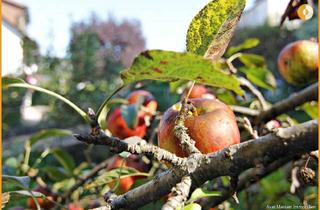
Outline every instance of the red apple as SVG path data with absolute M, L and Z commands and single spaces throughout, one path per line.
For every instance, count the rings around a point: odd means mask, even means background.
M 157 102 L 154 97 L 150 92 L 143 90 L 135 90 L 137 91 L 133 91 L 127 98 L 127 99 L 130 105 L 131 104 L 138 103 L 139 98 L 142 97 L 143 97 L 143 100 L 142 105 L 143 105 L 145 109 L 144 112 L 147 114 L 152 115 L 156 112 L 157 108 Z
M 278 57 L 278 66 L 280 73 L 285 80 L 290 84 L 295 85 L 305 85 L 316 81 L 318 77 L 318 43 L 314 41 L 308 40 L 301 40 L 289 44 L 283 48 Z
M 141 172 L 146 172 L 149 170 L 149 166 L 138 156 L 134 155 L 130 155 L 126 160 L 123 158 L 119 156 L 114 156 L 110 164 L 107 168 L 107 170 L 111 170 L 116 168 L 120 168 L 121 166 L 134 168 Z M 130 177 L 126 177 L 121 179 L 120 181 L 120 185 L 118 190 L 117 193 L 121 194 L 127 192 L 132 186 L 135 182 L 137 180 L 142 178 L 144 177 L 138 176 L 132 176 Z M 115 183 L 112 183 L 108 186 L 113 187 Z M 122 162 L 125 161 L 124 163 Z
M 69 205 L 68 203 L 67 209 L 70 210 L 84 210 L 82 207 L 75 203 L 70 203 Z
M 116 108 L 107 118 L 107 126 L 110 131 L 112 135 L 120 138 L 125 138 L 133 136 L 137 136 L 142 137 L 146 134 L 146 131 L 147 127 L 144 119 L 142 116 L 138 117 L 138 122 L 136 127 L 132 129 L 128 127 L 125 120 L 122 116 L 120 108 Z
M 233 111 L 228 106 L 216 99 L 208 99 L 198 98 L 196 99 L 190 99 L 190 101 L 196 109 L 197 115 L 192 115 L 185 120 L 185 125 L 188 129 L 188 133 L 192 139 L 196 142 L 196 147 L 203 153 L 210 153 L 240 142 L 240 134 Z M 180 108 L 180 104 L 174 105 L 165 112 L 160 122 L 158 136 L 158 142 L 159 146 L 181 157 L 187 156 L 180 146 L 180 140 L 177 139 L 174 134 L 174 124 Z
M 275 120 L 272 120 L 270 121 L 265 124 L 265 128 L 268 128 L 266 129 L 271 130 L 276 129 L 281 127 L 281 125 L 279 121 Z
M 32 190 L 32 191 L 39 192 L 46 196 L 46 199 L 42 198 L 36 198 L 41 208 L 45 210 L 53 208 L 55 205 L 56 204 L 52 201 L 56 201 L 58 197 L 58 196 L 56 193 L 52 192 L 50 188 L 46 187 L 43 187 L 39 186 Z M 37 209 L 36 204 L 33 199 L 34 198 L 28 198 L 27 203 L 28 208 L 31 209 Z
M 215 99 L 216 97 L 211 93 L 209 91 L 204 85 L 194 85 L 194 86 L 191 91 L 189 95 L 189 98 L 200 98 Z M 187 94 L 189 91 L 189 89 L 186 89 L 184 94 Z

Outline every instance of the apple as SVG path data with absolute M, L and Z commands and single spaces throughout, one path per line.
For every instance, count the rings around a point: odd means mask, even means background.
M 314 41 L 310 40 L 299 40 L 301 41 L 296 41 L 285 46 L 281 51 L 278 57 L 278 68 L 280 73 L 285 80 L 290 84 L 300 86 L 304 85 L 309 84 L 316 81 L 318 77 L 318 43 Z
M 148 115 L 154 115 L 157 109 L 157 102 L 154 97 L 150 92 L 143 90 L 137 90 L 128 95 L 127 99 L 129 104 L 133 104 L 138 103 L 140 97 L 144 98 L 143 99 L 142 104 L 143 105 L 145 109 L 142 111 Z
M 84 210 L 82 207 L 75 203 L 70 203 L 69 205 L 68 203 L 67 210 Z
M 122 116 L 120 108 L 116 108 L 107 118 L 107 126 L 112 135 L 117 137 L 120 138 L 125 138 L 133 136 L 143 137 L 146 133 L 146 131 L 147 127 L 143 116 L 138 116 L 138 122 L 135 128 L 132 129 L 128 127 L 125 120 Z
M 126 167 L 130 167 L 135 169 L 141 172 L 146 172 L 150 169 L 149 165 L 144 162 L 139 156 L 135 155 L 131 155 L 126 159 L 125 159 L 119 156 L 115 156 L 113 157 L 111 162 L 108 166 L 107 169 L 108 171 L 116 168 L 120 168 L 121 166 Z M 137 180 L 143 178 L 143 176 L 131 176 L 129 177 L 121 178 L 119 187 L 117 193 L 120 194 L 127 192 L 132 186 L 135 182 Z M 111 189 L 113 187 L 115 183 L 112 183 L 109 185 Z M 124 163 L 122 162 L 125 161 Z
M 234 144 L 240 143 L 240 135 L 235 116 L 232 110 L 228 106 L 216 99 L 193 98 L 188 100 L 192 103 L 196 110 L 196 114 L 188 117 L 185 121 L 185 125 L 188 129 L 188 133 L 192 139 L 196 142 L 195 146 L 203 153 L 207 154 L 224 148 Z M 164 114 L 161 120 L 160 120 L 158 136 L 158 145 L 163 148 L 181 157 L 185 157 L 186 156 L 185 152 L 181 149 L 180 141 L 174 134 L 174 129 L 175 121 L 181 106 L 180 103 L 178 103 L 169 108 Z
M 276 129 L 281 127 L 281 125 L 279 121 L 275 120 L 271 120 L 265 124 L 265 128 L 269 130 L 271 130 Z
M 189 98 L 203 98 L 214 99 L 216 98 L 213 94 L 209 92 L 208 88 L 207 88 L 203 85 L 194 85 L 194 86 L 191 91 L 189 95 Z M 184 94 L 187 94 L 189 91 L 189 89 L 186 89 Z
M 55 205 L 56 204 L 52 201 L 57 201 L 58 196 L 56 193 L 52 192 L 50 188 L 46 187 L 45 187 L 40 186 L 35 188 L 31 191 L 39 192 L 46 196 L 46 199 L 42 198 L 36 198 L 41 208 L 46 210 L 49 209 L 53 208 Z M 37 209 L 36 204 L 33 199 L 34 198 L 28 198 L 27 203 L 28 208 L 31 209 Z

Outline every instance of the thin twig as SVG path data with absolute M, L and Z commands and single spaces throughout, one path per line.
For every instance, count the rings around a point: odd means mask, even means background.
M 74 185 L 63 195 L 63 199 L 65 199 L 69 198 L 72 193 L 85 183 L 98 174 L 99 171 L 106 168 L 110 161 L 111 160 L 107 159 L 102 162 L 94 167 L 89 173 L 82 177 L 78 177 L 78 178 Z
M 246 79 L 243 77 L 239 77 L 241 78 L 238 78 L 240 82 L 241 85 L 247 87 L 252 93 L 252 94 L 256 96 L 261 105 L 262 110 L 264 110 L 268 109 L 269 106 L 268 105 L 261 92 L 250 83 L 252 82 L 250 82 Z
M 259 138 L 258 132 L 255 130 L 253 128 L 250 121 L 247 117 L 242 118 L 244 119 L 244 123 L 243 124 L 245 129 L 249 132 L 251 136 L 255 139 Z
M 230 105 L 231 109 L 235 112 L 246 115 L 253 116 L 258 116 L 260 112 L 261 111 L 245 107 L 233 105 Z
M 266 110 L 261 112 L 261 114 L 254 119 L 254 124 L 258 124 L 261 122 L 266 122 L 274 118 L 283 113 L 285 113 L 293 109 L 298 106 L 302 105 L 306 102 L 319 99 L 318 98 L 318 83 L 315 83 L 300 91 L 296 93 L 294 93 L 288 98 L 280 101 L 274 104 L 273 106 Z

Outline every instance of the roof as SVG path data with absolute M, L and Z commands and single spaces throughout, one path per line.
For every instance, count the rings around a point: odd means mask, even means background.
M 12 0 L 2 0 L 2 19 L 5 19 L 11 26 L 16 28 L 20 31 L 24 31 L 29 21 L 28 9 L 26 6 L 16 2 Z M 21 21 L 22 19 L 22 23 Z
M 16 27 L 14 26 L 8 21 L 3 17 L 2 18 L 2 25 L 4 25 L 8 28 L 15 34 L 20 37 L 26 36 L 27 35 Z
M 27 7 L 26 6 L 11 0 L 2 0 L 2 4 L 10 4 L 10 5 L 18 8 L 27 10 Z

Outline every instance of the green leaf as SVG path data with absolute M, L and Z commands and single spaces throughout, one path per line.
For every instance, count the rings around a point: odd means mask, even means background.
M 245 49 L 249 49 L 255 47 L 260 43 L 259 39 L 255 38 L 249 38 L 247 39 L 243 42 L 240 44 L 236 46 L 233 46 L 228 49 L 226 54 L 228 55 L 226 56 L 230 56 L 236 53 Z
M 285 121 L 289 122 L 290 123 L 290 127 L 291 125 L 295 125 L 299 124 L 298 120 L 293 118 L 290 116 L 286 114 L 283 114 L 276 117 L 277 120 L 282 122 Z
M 240 54 L 239 59 L 245 66 L 250 67 L 266 67 L 266 62 L 264 57 L 259 55 L 246 53 L 241 53 L 241 56 Z
M 70 179 L 66 179 L 59 182 L 55 182 L 53 186 L 53 190 L 54 188 L 57 191 L 61 191 L 59 190 L 64 191 L 70 189 L 73 185 L 74 187 L 75 182 L 76 182 L 75 178 L 68 178 Z
M 9 204 L 10 199 L 13 200 L 14 200 L 14 197 L 30 197 L 34 198 L 37 197 L 41 197 L 45 198 L 45 195 L 39 192 L 23 190 L 19 190 L 15 191 L 11 191 L 3 193 L 2 192 L 1 203 L 1 207 L 3 210 L 5 206 L 8 202 Z
M 49 177 L 49 178 L 56 182 L 59 181 L 66 180 L 64 179 L 70 178 L 70 175 L 66 173 L 66 171 L 62 168 L 50 166 L 46 167 L 45 167 L 40 170 L 43 170 Z
M 9 191 L 8 194 L 9 192 L 12 197 L 15 196 L 11 194 L 16 194 L 16 196 L 21 196 L 26 197 L 24 196 L 31 197 L 39 197 L 43 198 L 47 197 L 43 194 L 39 192 L 33 191 L 20 190 L 16 191 Z
M 169 86 L 171 94 L 172 93 L 176 93 L 181 94 L 183 91 L 187 86 L 187 81 L 181 80 L 174 82 L 170 82 Z
M 66 151 L 59 148 L 51 150 L 51 152 L 57 160 L 64 168 L 71 176 L 76 166 L 73 157 L 66 152 Z
M 236 100 L 234 95 L 232 94 L 233 93 L 224 89 L 219 89 L 215 94 L 218 99 L 225 103 L 229 105 L 233 105 L 236 104 Z
M 317 119 L 318 117 L 318 102 L 316 101 L 311 101 L 313 102 L 308 102 L 303 104 L 301 107 L 301 109 L 305 112 L 313 119 Z
M 219 67 L 220 63 L 214 63 L 199 56 L 189 53 L 181 53 L 169 51 L 154 50 L 150 51 L 146 51 L 140 54 L 134 61 L 130 69 L 121 72 L 121 76 L 125 84 L 141 80 L 151 80 L 168 81 L 189 80 L 210 86 L 226 88 L 233 91 L 239 95 L 243 95 L 244 93 L 240 86 L 240 84 L 236 77 L 227 73 L 222 71 Z
M 234 29 L 238 22 L 243 10 L 245 6 L 246 0 L 213 0 L 208 3 L 193 19 L 189 27 L 187 34 L 187 51 L 203 56 L 212 60 L 217 60 L 222 56 L 226 49 L 233 34 Z
M 202 208 L 199 204 L 195 203 L 192 203 L 187 205 L 182 209 L 185 210 L 201 210 Z
M 208 197 L 219 196 L 221 195 L 220 192 L 214 191 L 208 191 L 204 189 L 200 188 L 197 188 L 191 195 L 190 199 L 189 199 L 188 203 L 192 203 L 197 200 L 201 198 Z
M 243 67 L 239 68 L 239 71 L 245 74 L 249 81 L 250 81 L 254 84 L 262 88 L 273 90 L 276 86 L 276 81 L 272 73 L 267 69 L 263 67 Z
M 44 140 L 48 138 L 59 137 L 71 136 L 72 134 L 73 133 L 69 130 L 61 129 L 45 129 L 47 130 L 43 130 L 31 136 L 28 141 L 30 142 L 30 146 L 34 145 L 36 143 L 41 140 Z
M 118 154 L 120 157 L 127 158 L 132 154 L 126 151 L 124 151 L 122 152 L 119 154 Z
M 19 78 L 11 77 L 3 77 L 2 82 L 2 87 L 4 88 L 8 88 L 9 85 L 14 84 L 21 83 L 25 83 L 25 81 Z
M 29 187 L 30 182 L 30 178 L 27 176 L 14 176 L 6 175 L 2 175 L 2 182 L 5 183 L 12 184 L 17 187 L 25 189 L 28 189 Z
M 90 120 L 86 113 L 82 110 L 76 105 L 72 102 L 64 97 L 52 91 L 33 85 L 26 83 L 22 80 L 18 78 L 7 77 L 3 77 L 2 79 L 2 83 L 4 88 L 14 88 L 12 87 L 19 88 L 23 88 L 30 89 L 41 92 L 54 97 L 62 101 L 68 105 L 73 109 L 79 114 L 82 116 L 85 121 L 89 123 L 91 121 Z
M 138 123 L 138 106 L 134 104 L 129 104 L 131 105 L 122 105 L 120 108 L 121 114 L 125 121 L 128 128 L 132 129 L 136 127 Z
M 84 187 L 87 189 L 89 189 L 104 185 L 116 181 L 120 176 L 120 179 L 127 177 L 136 176 L 149 176 L 149 174 L 147 173 L 140 172 L 137 170 L 133 168 L 129 167 L 124 167 L 120 168 L 117 168 L 109 171 L 97 177 L 93 182 L 89 183 Z

